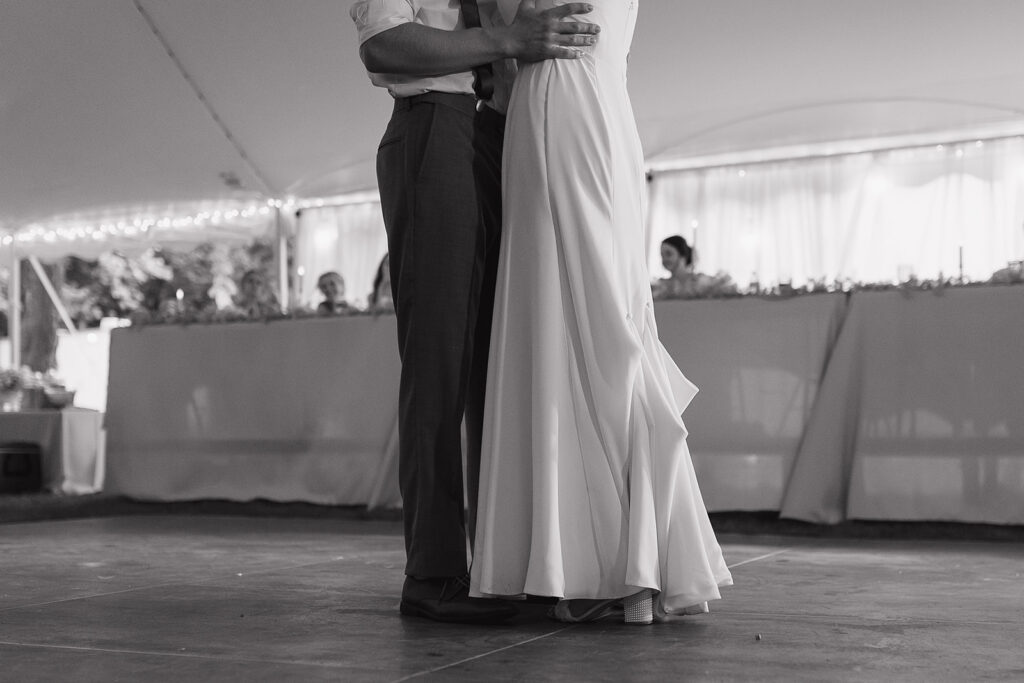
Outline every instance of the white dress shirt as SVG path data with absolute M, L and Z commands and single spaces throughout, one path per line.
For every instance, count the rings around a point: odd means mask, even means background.
M 459 3 L 448 0 L 357 0 L 349 12 L 357 28 L 360 45 L 374 36 L 387 30 L 406 23 L 416 23 L 440 30 L 458 30 L 464 28 Z M 427 77 L 367 72 L 373 85 L 386 88 L 394 97 L 406 97 L 430 91 L 473 94 L 473 71 L 467 71 L 440 76 Z M 515 72 L 515 60 L 507 59 L 494 63 L 494 95 L 488 104 L 499 111 L 505 112 Z M 501 20 L 496 0 L 478 0 L 482 26 L 490 26 Z

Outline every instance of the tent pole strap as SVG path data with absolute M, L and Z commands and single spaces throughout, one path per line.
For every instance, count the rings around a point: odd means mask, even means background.
M 9 304 L 8 308 L 10 328 L 11 358 L 11 367 L 16 369 L 21 367 L 21 343 L 22 331 L 21 308 L 21 283 L 20 260 L 15 243 L 10 244 L 10 262 L 11 272 L 9 286 Z
M 282 312 L 288 312 L 290 308 L 288 255 L 288 235 L 280 208 L 275 208 L 275 215 L 277 239 L 277 256 L 279 295 L 279 301 Z
M 65 326 L 69 332 L 75 332 L 76 328 L 67 310 L 55 289 L 37 256 L 29 256 L 29 260 L 36 274 Z

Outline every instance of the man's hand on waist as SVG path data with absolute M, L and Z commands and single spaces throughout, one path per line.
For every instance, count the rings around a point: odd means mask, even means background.
M 573 59 L 582 56 L 578 48 L 596 44 L 600 27 L 594 23 L 569 21 L 567 17 L 589 13 L 593 8 L 590 4 L 579 2 L 568 3 L 546 10 L 537 10 L 535 0 L 523 0 L 511 25 L 493 29 L 505 43 L 505 54 L 525 62 L 534 62 L 552 58 Z
M 405 23 L 384 31 L 368 39 L 360 46 L 360 55 L 369 72 L 415 76 L 438 76 L 469 71 L 475 66 L 506 58 L 515 58 L 525 62 L 556 58 L 572 59 L 581 56 L 577 48 L 592 45 L 596 42 L 600 29 L 596 24 L 565 20 L 569 16 L 589 13 L 592 8 L 589 4 L 576 2 L 545 10 L 536 10 L 535 0 L 524 0 L 511 25 L 450 31 L 432 28 L 414 23 Z

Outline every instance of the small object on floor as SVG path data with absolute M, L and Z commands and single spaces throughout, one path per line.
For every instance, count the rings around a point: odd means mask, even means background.
M 652 624 L 654 619 L 653 612 L 653 595 L 651 589 L 645 589 L 635 594 L 627 597 L 623 599 L 623 603 L 625 615 L 625 622 L 631 624 Z
M 761 641 L 762 640 L 762 636 L 759 632 L 758 634 L 756 634 L 755 638 L 757 641 Z
M 492 599 L 471 598 L 468 593 L 469 579 L 465 576 L 445 578 L 418 578 L 407 576 L 403 587 L 400 609 L 402 615 L 419 617 L 441 622 L 477 624 L 498 624 L 509 620 L 518 614 L 518 610 L 509 603 Z

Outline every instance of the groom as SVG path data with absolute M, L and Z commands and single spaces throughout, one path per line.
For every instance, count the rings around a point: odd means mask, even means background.
M 598 27 L 565 19 L 592 10 L 586 3 L 570 3 L 544 11 L 536 10 L 535 0 L 523 0 L 513 22 L 507 26 L 490 21 L 497 8 L 493 0 L 463 0 L 459 9 L 448 0 L 358 0 L 350 11 L 359 32 L 360 56 L 374 85 L 386 88 L 394 98 L 394 112 L 378 149 L 377 171 L 383 217 L 387 232 L 401 362 L 399 422 L 399 470 L 407 561 L 400 613 L 446 622 L 493 623 L 511 618 L 517 611 L 505 602 L 468 598 L 467 535 L 474 531 L 487 358 L 501 223 L 501 162 L 504 115 L 517 59 L 524 62 L 579 57 L 578 47 L 594 44 Z M 466 473 L 469 520 L 464 507 L 461 428 L 464 415 L 467 435 Z

